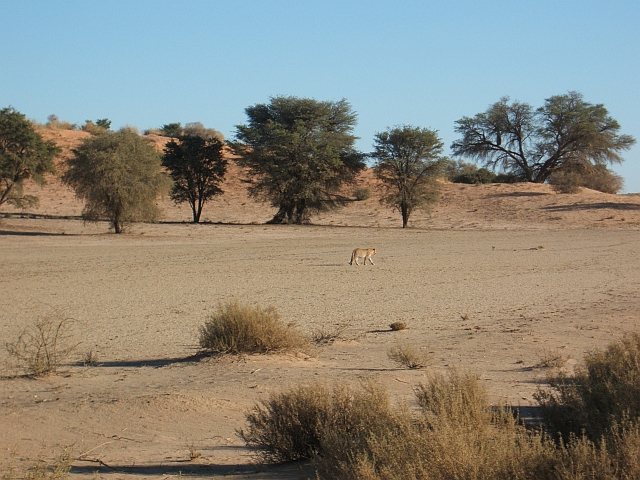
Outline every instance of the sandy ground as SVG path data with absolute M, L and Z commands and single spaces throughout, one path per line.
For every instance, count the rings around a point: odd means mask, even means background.
M 565 367 L 570 370 L 589 349 L 600 348 L 640 326 L 640 197 L 586 191 L 576 195 L 556 195 L 543 185 L 444 186 L 441 202 L 430 213 L 414 213 L 410 229 L 401 229 L 399 215 L 379 205 L 376 199 L 350 203 L 345 209 L 315 217 L 311 226 L 264 226 L 274 211 L 247 198 L 237 174 L 228 180 L 224 196 L 205 208 L 205 225 L 188 225 L 189 209 L 162 200 L 166 214 L 164 223 L 132 225 L 127 235 L 113 235 L 105 223 L 85 224 L 77 219 L 83 206 L 53 177 L 46 188 L 28 186 L 42 199 L 40 208 L 22 215 L 6 206 L 0 208 L 0 336 L 3 346 L 37 318 L 70 318 L 69 334 L 78 347 L 58 374 L 38 380 L 14 376 L 7 351 L 0 347 L 0 473 L 10 465 L 23 466 L 41 453 L 48 459 L 68 445 L 74 454 L 72 477 L 97 475 L 101 478 L 153 478 L 188 475 L 198 478 L 302 478 L 304 465 L 257 467 L 235 431 L 245 426 L 244 413 L 259 400 L 288 387 L 315 380 L 349 382 L 370 376 L 387 385 L 395 398 L 411 398 L 413 385 L 452 366 L 478 373 L 494 402 L 526 407 L 536 405 L 532 396 L 549 372 L 537 365 L 548 352 L 570 358 Z M 343 328 L 340 340 L 318 348 L 314 355 L 278 355 L 215 359 L 195 359 L 198 328 L 220 303 L 234 299 L 260 306 L 274 305 L 285 319 L 311 335 L 322 329 Z M 422 371 L 399 368 L 386 357 L 389 347 L 407 343 L 431 353 L 431 365 Z M 375 266 L 348 266 L 352 248 L 376 246 Z M 84 366 L 81 359 L 91 350 L 98 358 L 97 366 Z M 393 321 L 405 321 L 408 330 L 392 333 L 387 327 Z M 359 182 L 376 190 L 369 171 Z M 189 446 L 201 455 L 193 461 L 189 457 Z

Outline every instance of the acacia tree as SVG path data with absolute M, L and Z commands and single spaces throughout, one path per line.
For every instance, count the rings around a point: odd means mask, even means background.
M 456 122 L 455 131 L 463 136 L 451 145 L 454 154 L 482 162 L 487 166 L 513 174 L 525 181 L 544 183 L 554 173 L 566 167 L 578 165 L 603 165 L 623 162 L 620 152 L 630 148 L 636 142 L 632 136 L 618 134 L 620 127 L 602 104 L 593 105 L 584 101 L 581 93 L 569 92 L 568 94 L 553 96 L 545 100 L 545 105 L 535 110 L 528 104 L 516 102 L 509 104 L 509 98 L 505 97 L 474 117 L 464 117 Z
M 375 135 L 375 151 L 369 155 L 376 160 L 374 170 L 377 178 L 381 180 L 385 192 L 379 201 L 399 211 L 402 215 L 403 229 L 407 226 L 410 215 L 415 209 L 424 208 L 438 199 L 438 191 L 435 176 L 441 169 L 441 157 L 443 143 L 438 136 L 435 130 L 410 126 L 402 126 L 388 129 Z
M 122 233 L 125 222 L 154 220 L 160 215 L 156 202 L 157 196 L 169 190 L 171 182 L 167 175 L 162 172 L 161 155 L 150 142 L 129 129 L 125 128 L 115 132 L 108 132 L 102 135 L 88 138 L 76 149 L 72 150 L 74 156 L 67 161 L 68 168 L 62 178 L 63 182 L 73 188 L 77 197 L 85 201 L 83 219 L 90 221 L 109 220 L 116 233 Z
M 29 178 L 41 185 L 47 183 L 43 174 L 55 172 L 54 159 L 61 151 L 53 141 L 44 141 L 24 115 L 10 107 L 0 110 L 0 205 L 5 203 L 12 204 L 19 208 L 24 208 L 38 204 L 37 197 L 23 194 L 23 182 Z
M 352 183 L 356 175 L 364 166 L 364 155 L 354 148 L 355 137 L 353 131 L 357 117 L 346 100 L 335 102 L 285 96 L 272 97 L 269 104 L 257 104 L 246 109 L 249 124 L 237 126 L 236 141 L 229 143 L 233 151 L 238 157 L 237 164 L 248 169 L 251 176 L 250 195 L 263 201 L 267 201 L 278 210 L 270 223 L 305 223 L 312 212 L 325 211 L 339 206 L 343 203 L 337 192 L 343 183 Z
M 182 135 L 177 140 L 172 140 L 166 144 L 162 164 L 167 168 L 174 183 L 171 193 L 171 198 L 177 203 L 188 202 L 192 210 L 194 223 L 199 223 L 202 209 L 206 201 L 223 192 L 220 186 L 226 173 L 228 163 L 223 154 L 224 145 L 217 137 L 205 138 L 195 135 Z

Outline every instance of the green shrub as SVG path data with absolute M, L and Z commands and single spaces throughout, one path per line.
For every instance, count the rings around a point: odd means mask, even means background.
M 371 192 L 369 188 L 363 187 L 358 187 L 354 190 L 353 194 L 357 201 L 364 201 L 370 198 L 371 196 Z
M 267 353 L 296 350 L 304 350 L 310 345 L 310 341 L 296 328 L 291 325 L 285 325 L 274 307 L 264 308 L 241 305 L 237 300 L 226 304 L 219 305 L 216 312 L 199 329 L 199 343 L 202 351 L 221 354 L 258 353 Z
M 474 184 L 485 184 L 494 182 L 495 178 L 497 177 L 496 174 L 485 168 L 481 168 L 472 171 L 468 171 L 460 174 L 454 177 L 452 181 L 455 183 Z
M 513 173 L 499 173 L 493 178 L 493 183 L 501 183 L 510 184 L 517 183 L 525 181 L 523 177 L 517 174 Z
M 592 441 L 598 441 L 615 425 L 620 425 L 627 421 L 636 422 L 640 417 L 640 333 L 625 335 L 621 341 L 612 343 L 603 350 L 595 350 L 585 355 L 583 363 L 577 366 L 574 375 L 569 377 L 562 375 L 550 380 L 551 390 L 539 390 L 536 395 L 536 399 L 543 408 L 544 417 L 551 433 L 559 433 L 565 440 L 572 435 L 582 435 L 583 431 Z

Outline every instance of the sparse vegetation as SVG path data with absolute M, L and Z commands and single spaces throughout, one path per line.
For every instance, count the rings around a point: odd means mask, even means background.
M 65 449 L 52 463 L 45 461 L 42 456 L 35 460 L 28 461 L 25 468 L 19 469 L 11 465 L 0 464 L 0 466 L 5 472 L 0 474 L 0 480 L 66 480 L 69 476 L 73 459 L 69 451 Z
M 404 322 L 398 321 L 390 324 L 389 326 L 392 331 L 399 331 L 404 330 L 406 329 L 406 325 Z
M 419 369 L 425 367 L 430 362 L 430 357 L 428 353 L 424 351 L 420 351 L 415 347 L 411 345 L 403 345 L 397 345 L 390 348 L 387 354 L 389 359 L 401 366 L 411 369 Z
M 24 329 L 15 341 L 6 343 L 6 348 L 13 362 L 11 366 L 20 370 L 26 375 L 37 377 L 55 373 L 60 365 L 78 345 L 71 343 L 72 337 L 69 331 L 70 320 L 58 314 L 37 319 L 32 325 Z
M 237 301 L 219 305 L 216 312 L 199 329 L 199 345 L 203 351 L 217 354 L 270 353 L 286 351 L 305 350 L 310 344 L 309 340 L 294 326 L 284 324 L 275 308 L 271 307 L 265 309 L 241 304 Z
M 92 349 L 91 349 L 86 352 L 83 356 L 82 362 L 85 367 L 94 366 L 98 365 L 98 358 L 99 358 L 96 352 Z
M 193 443 L 188 443 L 187 446 L 189 458 L 190 461 L 193 461 L 201 457 L 201 452 L 197 450 L 197 449 Z

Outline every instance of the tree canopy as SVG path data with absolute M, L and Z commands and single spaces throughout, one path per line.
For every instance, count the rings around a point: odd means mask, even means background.
M 220 187 L 226 173 L 228 163 L 223 154 L 224 145 L 217 137 L 205 138 L 195 135 L 184 135 L 167 143 L 165 147 L 162 163 L 167 169 L 174 182 L 170 197 L 177 203 L 188 202 L 192 210 L 194 223 L 199 223 L 204 203 L 215 196 L 224 193 Z
M 77 148 L 73 150 L 73 157 L 67 161 L 68 168 L 62 178 L 63 182 L 73 188 L 77 197 L 86 201 L 82 216 L 88 221 L 109 220 L 116 233 L 121 233 L 126 222 L 155 220 L 160 214 L 155 202 L 158 195 L 168 192 L 171 182 L 167 175 L 162 172 L 161 155 L 150 142 L 127 128 L 88 138 Z
M 31 122 L 27 120 L 25 116 L 11 107 L 0 110 L 0 205 L 7 203 L 23 208 L 37 204 L 37 197 L 23 194 L 23 182 L 30 178 L 40 185 L 47 183 L 43 174 L 55 172 L 54 159 L 61 151 L 53 141 L 44 141 L 40 134 L 36 132 Z
M 517 102 L 509 103 L 509 97 L 504 97 L 485 111 L 473 117 L 464 117 L 456 122 L 455 131 L 463 136 L 451 145 L 454 154 L 482 162 L 488 167 L 514 174 L 525 181 L 543 183 L 555 172 L 576 165 L 603 165 L 622 162 L 621 152 L 630 148 L 636 142 L 632 136 L 618 134 L 620 127 L 617 121 L 610 116 L 602 104 L 593 105 L 585 101 L 580 93 L 570 91 L 568 94 L 553 96 L 545 100 L 545 105 L 535 110 L 529 104 Z
M 342 202 L 337 193 L 342 184 L 352 182 L 357 173 L 364 167 L 364 155 L 354 148 L 356 137 L 352 134 L 357 117 L 346 100 L 335 102 L 285 96 L 272 97 L 269 104 L 257 104 L 246 109 L 249 124 L 237 126 L 236 141 L 229 143 L 237 157 L 238 164 L 248 169 L 251 176 L 249 192 L 253 197 L 268 202 L 278 210 L 271 223 L 303 223 L 308 221 L 310 213 L 324 211 L 339 206 Z
M 410 215 L 416 209 L 425 207 L 437 200 L 438 191 L 435 179 L 441 168 L 440 156 L 442 152 L 443 143 L 437 135 L 437 131 L 424 128 L 409 126 L 402 126 L 388 129 L 375 135 L 375 151 L 369 155 L 375 159 L 374 172 L 381 181 L 385 191 L 380 201 L 399 211 L 402 215 L 403 229 L 407 226 Z

